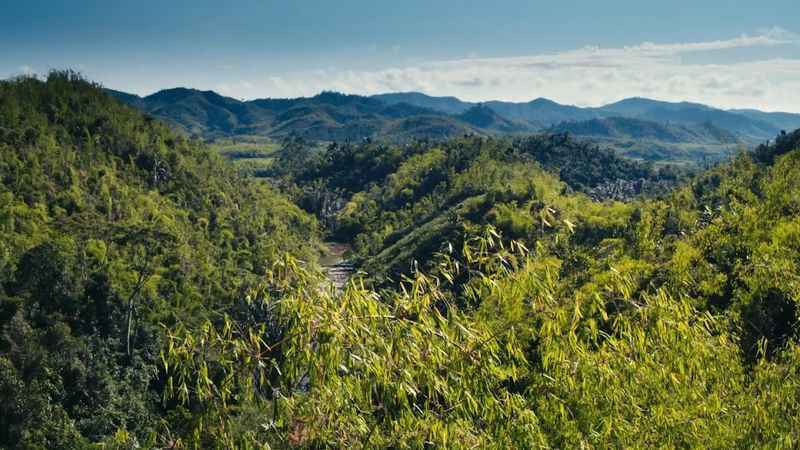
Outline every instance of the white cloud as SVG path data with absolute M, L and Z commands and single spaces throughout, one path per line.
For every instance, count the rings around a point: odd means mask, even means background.
M 723 107 L 754 107 L 767 110 L 800 111 L 800 96 L 794 94 L 800 91 L 800 59 L 773 57 L 753 57 L 762 48 L 785 48 L 795 50 L 800 46 L 799 34 L 778 28 L 770 28 L 753 35 L 744 34 L 730 39 L 699 42 L 657 44 L 650 42 L 619 48 L 586 47 L 559 53 L 497 58 L 468 58 L 456 60 L 427 62 L 370 71 L 325 69 L 273 76 L 247 83 L 237 82 L 227 84 L 223 93 L 240 97 L 289 97 L 314 94 L 324 90 L 337 90 L 350 93 L 369 94 L 393 91 L 420 91 L 435 95 L 454 95 L 467 100 L 498 99 L 516 101 L 527 101 L 537 97 L 547 97 L 561 102 L 582 105 L 598 105 L 632 96 L 645 96 L 673 101 L 684 100 L 701 102 Z M 714 61 L 715 52 L 739 51 L 750 48 L 747 60 L 729 63 Z M 682 55 L 693 55 L 692 61 L 703 61 L 690 63 L 682 60 Z
M 37 72 L 31 66 L 27 65 L 23 65 L 23 66 L 18 67 L 18 74 L 27 76 L 31 76 L 36 74 Z
M 255 87 L 255 85 L 249 81 L 245 80 L 238 80 L 231 83 L 220 83 L 214 86 L 214 90 L 221 94 L 228 96 L 241 97 L 247 97 L 247 95 L 242 94 L 252 91 Z
M 780 28 L 773 28 L 764 31 L 758 35 L 752 36 L 745 34 L 735 38 L 724 40 L 719 40 L 703 42 L 668 44 L 655 44 L 650 42 L 646 42 L 634 47 L 625 48 L 625 50 L 640 52 L 656 56 L 661 55 L 666 55 L 690 52 L 755 47 L 785 45 L 797 42 L 797 36 Z

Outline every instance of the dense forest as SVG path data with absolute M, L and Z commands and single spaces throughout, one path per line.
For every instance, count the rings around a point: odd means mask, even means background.
M 211 146 L 176 133 L 71 72 L 53 72 L 44 80 L 25 78 L 0 82 L 0 397 L 0 448 L 651 448 L 796 448 L 800 443 L 800 346 L 797 340 L 800 257 L 800 131 L 780 134 L 772 141 L 698 173 L 641 163 L 562 133 L 510 137 L 466 136 L 438 141 L 331 143 L 323 148 L 290 135 L 260 177 L 245 177 Z M 318 259 L 325 239 L 351 244 L 356 273 L 342 291 L 327 284 Z
M 522 239 L 532 235 L 537 224 L 542 226 L 554 212 L 549 202 L 553 198 L 578 191 L 596 199 L 631 199 L 639 195 L 664 193 L 687 174 L 668 167 L 660 168 L 619 157 L 613 152 L 562 134 L 547 134 L 511 140 L 471 136 L 440 142 L 419 141 L 401 147 L 372 142 L 353 144 L 332 144 L 323 150 L 312 150 L 302 140 L 289 142 L 283 154 L 270 168 L 270 173 L 299 206 L 319 217 L 331 239 L 351 243 L 358 259 L 362 260 L 372 278 L 389 275 L 396 279 L 415 262 L 432 262 L 432 255 L 442 249 L 442 242 L 461 245 L 465 228 L 490 223 L 511 239 Z
M 226 313 L 246 319 L 253 313 L 246 300 L 248 292 L 261 286 L 264 276 L 287 253 L 312 261 L 318 223 L 264 183 L 250 183 L 238 177 L 221 157 L 170 131 L 163 125 L 110 99 L 98 88 L 69 73 L 54 73 L 44 82 L 32 78 L 0 83 L 0 227 L 2 234 L 0 241 L 0 394 L 4 406 L 0 419 L 0 448 L 75 448 L 109 439 L 119 431 L 142 440 L 160 427 L 163 418 L 181 415 L 177 407 L 161 401 L 168 374 L 159 355 L 168 343 L 164 331 L 179 326 L 198 327 L 206 320 L 219 321 Z

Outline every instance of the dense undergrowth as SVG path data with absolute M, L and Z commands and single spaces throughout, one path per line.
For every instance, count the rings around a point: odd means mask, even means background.
M 800 132 L 791 133 L 666 190 L 680 178 L 555 135 L 512 141 L 468 137 L 442 143 L 335 145 L 322 152 L 298 147 L 273 161 L 285 191 L 318 216 L 335 238 L 353 241 L 364 272 L 341 293 L 327 289 L 312 262 L 317 222 L 264 183 L 243 181 L 215 155 L 106 97 L 97 88 L 69 74 L 56 73 L 45 82 L 29 79 L 0 83 L 0 228 L 0 400 L 7 406 L 0 418 L 0 446 L 15 448 L 567 448 L 750 448 L 794 448 L 800 441 L 800 347 L 797 343 L 800 243 Z M 617 186 L 621 179 L 634 192 L 658 195 L 598 201 L 597 187 Z

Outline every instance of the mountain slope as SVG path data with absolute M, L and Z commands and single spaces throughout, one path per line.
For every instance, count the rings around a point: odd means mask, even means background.
M 389 104 L 396 104 L 403 103 L 431 109 L 449 114 L 461 114 L 476 105 L 475 103 L 462 101 L 455 97 L 438 97 L 430 96 L 417 92 L 405 92 L 403 93 L 390 93 L 374 95 L 371 97 Z
M 486 105 L 479 104 L 456 116 L 460 120 L 473 126 L 479 129 L 491 130 L 506 134 L 514 133 L 518 133 L 531 130 L 523 124 L 515 123 L 500 115 L 492 108 Z
M 662 123 L 640 119 L 620 117 L 611 117 L 577 122 L 564 122 L 549 129 L 554 132 L 568 132 L 573 135 L 589 137 L 617 139 L 634 139 L 655 140 L 667 143 L 693 142 L 717 144 L 735 144 L 737 140 L 736 136 L 732 133 L 717 127 L 709 122 L 698 124 L 690 123 L 686 124 L 670 123 Z
M 684 124 L 701 123 L 709 122 L 718 127 L 755 142 L 772 137 L 781 130 L 776 125 L 755 117 L 722 110 L 701 104 L 686 102 L 675 103 L 639 98 L 631 98 L 597 108 L 599 112 L 659 122 L 675 122 Z
M 578 107 L 567 105 L 563 105 L 547 99 L 539 98 L 532 101 L 524 103 L 502 102 L 497 101 L 487 102 L 488 106 L 494 109 L 503 116 L 513 119 L 526 121 L 537 126 L 547 126 L 564 121 L 586 120 L 597 116 L 592 112 Z
M 755 120 L 768 123 L 778 128 L 788 131 L 800 128 L 800 114 L 777 112 L 766 112 L 750 109 L 733 109 L 735 110 L 728 110 L 733 113 L 745 116 Z
M 553 133 L 568 133 L 572 136 L 588 139 L 594 142 L 605 145 L 616 150 L 623 155 L 637 159 L 681 163 L 690 163 L 694 161 L 712 162 L 725 159 L 736 152 L 743 143 L 740 137 L 709 122 L 701 123 L 684 123 L 666 122 L 662 123 L 640 119 L 621 117 L 609 117 L 577 122 L 563 122 L 547 130 Z

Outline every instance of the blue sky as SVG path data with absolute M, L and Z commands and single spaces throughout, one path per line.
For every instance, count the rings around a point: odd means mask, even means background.
M 565 103 L 595 105 L 631 96 L 698 101 L 721 106 L 800 111 L 800 48 L 800 4 L 797 0 L 751 1 L 700 0 L 663 2 L 637 1 L 440 1 L 434 0 L 244 1 L 226 2 L 202 0 L 83 1 L 0 0 L 0 76 L 45 72 L 51 68 L 74 68 L 109 87 L 145 95 L 175 85 L 211 89 L 238 98 L 278 97 L 312 95 L 326 88 L 363 94 L 416 89 L 434 95 L 454 95 L 471 100 L 500 99 L 522 101 L 542 96 Z

